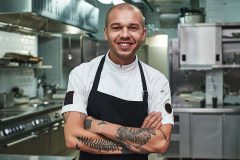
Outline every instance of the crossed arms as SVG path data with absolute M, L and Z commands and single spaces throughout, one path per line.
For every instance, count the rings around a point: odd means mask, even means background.
M 123 126 L 96 119 L 79 112 L 65 112 L 64 117 L 65 122 L 64 131 L 66 144 L 68 148 L 75 148 L 79 150 L 91 153 L 98 154 L 122 154 L 139 153 L 143 154 L 148 153 L 164 153 L 167 149 L 169 145 L 172 126 L 171 124 L 161 125 L 161 114 L 154 112 L 150 113 L 145 119 L 141 127 L 142 128 L 136 128 Z

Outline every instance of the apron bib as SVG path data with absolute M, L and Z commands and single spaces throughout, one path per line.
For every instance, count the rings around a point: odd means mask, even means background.
M 143 96 L 143 101 L 129 101 L 125 100 L 97 91 L 98 86 L 105 59 L 106 54 L 101 60 L 97 70 L 91 91 L 88 98 L 87 112 L 89 116 L 95 117 L 95 118 L 113 123 L 118 124 L 129 127 L 136 127 L 140 128 L 145 118 L 148 114 L 148 104 L 147 100 L 148 96 L 147 88 L 143 71 L 140 62 L 138 62 L 142 81 L 143 91 L 144 89 Z M 81 151 L 80 152 L 80 156 L 79 160 L 148 160 L 148 154 L 108 154 L 110 155 L 93 154 Z

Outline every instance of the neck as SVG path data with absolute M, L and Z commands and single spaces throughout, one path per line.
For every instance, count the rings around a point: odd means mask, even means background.
M 136 58 L 136 55 L 135 54 L 131 56 L 123 57 L 118 56 L 110 52 L 109 55 L 109 59 L 116 64 L 121 65 L 126 65 L 130 64 L 134 62 Z

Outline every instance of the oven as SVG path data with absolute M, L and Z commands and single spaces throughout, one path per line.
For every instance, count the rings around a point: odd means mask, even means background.
M 65 146 L 63 132 L 63 118 L 61 115 L 61 108 L 60 110 L 61 105 L 55 105 L 52 105 L 40 107 L 25 107 L 25 109 L 20 109 L 15 108 L 11 110 L 1 110 L 0 113 L 0 154 L 17 154 L 40 155 L 53 155 L 57 154 L 65 149 Z

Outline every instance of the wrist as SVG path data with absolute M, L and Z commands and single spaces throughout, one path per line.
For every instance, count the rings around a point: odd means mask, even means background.
M 96 127 L 95 128 L 96 124 L 95 126 L 96 121 L 95 123 L 96 119 L 92 118 L 94 117 L 88 116 L 85 118 L 84 125 L 84 129 L 86 129 L 88 131 L 95 133 L 95 129 Z
M 95 133 L 100 134 L 101 134 L 105 131 L 103 130 L 107 128 L 106 127 L 107 122 L 100 120 L 96 120 L 95 118 L 94 123 L 94 129 Z

